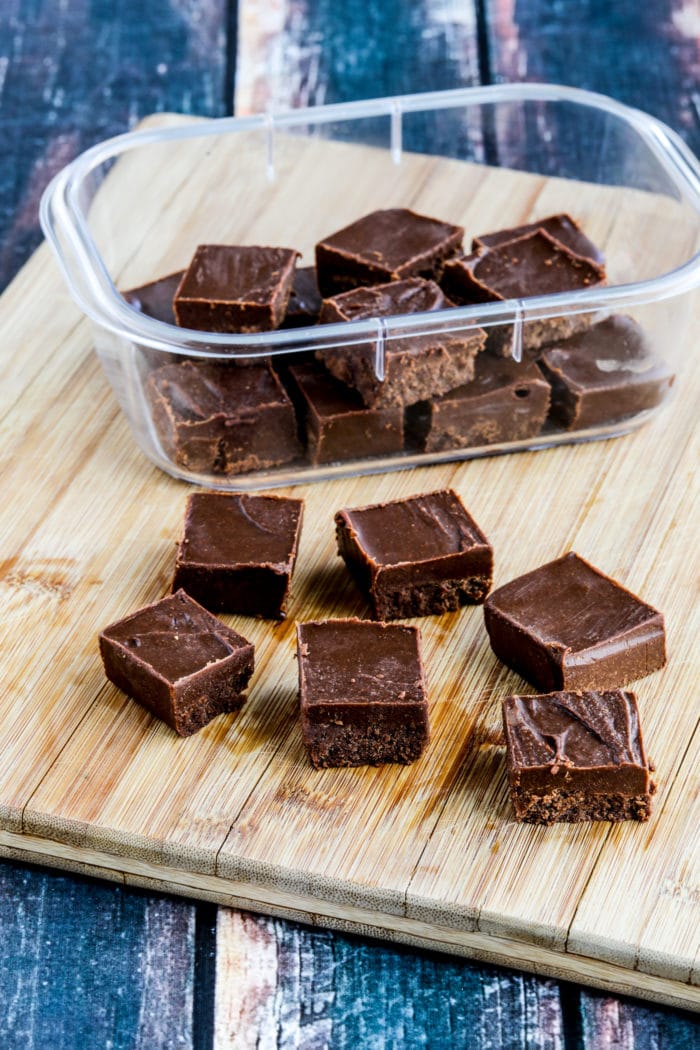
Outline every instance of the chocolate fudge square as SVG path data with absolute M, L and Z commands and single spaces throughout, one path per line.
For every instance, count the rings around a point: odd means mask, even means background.
M 482 329 L 475 328 L 452 335 L 445 333 L 386 339 L 384 351 L 384 379 L 377 378 L 375 342 L 366 343 L 317 351 L 317 356 L 334 376 L 357 391 L 367 407 L 410 404 L 444 392 L 470 380 L 474 372 L 474 357 L 485 347 L 486 335 Z M 320 316 L 321 324 L 444 310 L 452 305 L 435 282 L 419 278 L 410 279 L 346 292 L 324 301 Z
M 284 319 L 280 327 L 284 329 L 311 326 L 318 322 L 322 302 L 322 298 L 318 286 L 315 266 L 296 267 Z
M 421 755 L 429 739 L 429 719 L 421 652 L 420 632 L 414 627 L 380 624 L 352 619 L 302 623 L 297 625 L 300 705 L 303 740 L 315 768 L 413 762 Z
M 123 296 L 132 307 L 145 315 L 172 325 L 176 325 L 173 303 L 174 296 L 185 270 L 180 270 L 164 277 L 124 292 Z
M 317 361 L 289 367 L 290 392 L 305 433 L 308 461 L 314 465 L 395 454 L 403 451 L 403 408 L 399 405 L 369 408 L 365 406 L 357 393 L 336 379 Z
M 517 363 L 510 359 L 482 353 L 476 358 L 474 379 L 454 390 L 406 409 L 406 430 L 414 446 L 428 452 L 433 452 L 525 440 L 539 434 L 547 417 L 550 399 L 549 386 L 534 363 Z
M 616 689 L 605 691 L 562 691 L 539 695 L 513 695 L 503 701 L 503 720 L 507 751 L 507 765 L 511 797 L 517 820 L 547 825 L 557 822 L 648 820 L 654 789 L 650 779 L 650 767 L 645 755 L 636 698 L 633 693 Z
M 145 386 L 146 397 L 151 407 L 154 424 L 164 452 L 175 465 L 197 473 L 236 474 L 277 466 L 289 462 L 301 454 L 292 403 L 269 364 L 243 366 L 188 360 L 163 366 L 148 374 Z
M 559 213 L 524 225 L 503 229 L 487 234 L 480 235 L 472 239 L 472 251 L 509 242 L 541 229 L 575 254 L 599 265 L 604 265 L 604 255 L 596 245 L 588 238 L 575 220 L 565 213 Z
M 454 610 L 465 604 L 482 602 L 492 583 L 493 553 L 489 542 L 466 510 L 455 492 L 447 489 L 381 504 L 341 510 L 335 515 L 338 550 L 356 581 L 371 603 L 373 616 L 379 620 L 438 614 Z
M 276 329 L 284 318 L 293 281 L 297 252 L 288 248 L 251 246 L 201 245 L 196 250 L 175 294 L 174 307 L 177 324 L 187 328 L 220 333 L 247 333 Z
M 505 663 L 542 691 L 600 689 L 617 687 L 647 675 L 664 666 L 666 661 L 664 620 L 662 614 L 647 604 L 573 552 L 569 553 L 517 578 L 492 592 L 484 604 L 485 623 L 493 651 Z
M 480 249 L 473 254 L 447 261 L 440 284 L 450 299 L 457 303 L 465 305 L 584 290 L 605 284 L 605 268 L 575 254 L 544 231 L 539 229 L 515 240 Z M 580 314 L 528 321 L 522 327 L 523 349 L 530 351 L 537 350 L 545 343 L 564 338 L 589 325 L 588 315 Z M 512 330 L 510 326 L 498 326 L 489 342 L 489 350 L 505 356 L 510 353 Z
M 414 276 L 439 277 L 444 260 L 460 250 L 464 235 L 463 228 L 400 207 L 372 212 L 320 241 L 316 246 L 316 263 L 319 287 L 325 297 L 359 286 L 381 284 Z
M 243 695 L 254 668 L 254 646 L 200 606 L 182 590 L 146 607 L 104 629 L 99 636 L 99 646 L 107 678 L 182 736 L 190 736 L 220 714 L 237 710 L 246 699 Z
M 654 407 L 662 401 L 673 382 L 673 373 L 654 353 L 647 337 L 639 325 L 630 317 L 615 315 L 568 340 L 545 348 L 538 364 L 552 388 L 552 421 L 565 430 L 587 428 L 622 420 Z
M 183 535 L 178 548 L 173 590 L 182 589 L 209 610 L 273 619 L 284 619 L 297 550 L 303 510 L 303 500 L 275 496 L 197 492 L 188 497 Z

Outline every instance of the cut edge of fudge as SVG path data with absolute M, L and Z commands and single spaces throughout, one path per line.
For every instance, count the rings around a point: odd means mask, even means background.
M 474 378 L 468 383 L 429 400 L 422 401 L 406 407 L 405 430 L 412 447 L 425 452 L 435 452 L 526 440 L 538 436 L 547 418 L 550 405 L 550 385 L 533 362 L 517 363 L 508 358 L 481 353 L 476 359 Z
M 289 366 L 288 372 L 288 387 L 306 443 L 307 459 L 314 466 L 330 463 L 398 454 L 404 449 L 404 413 L 401 405 L 367 407 L 356 391 L 340 381 L 316 360 Z
M 596 691 L 560 691 L 544 694 L 515 694 L 502 700 L 502 714 L 506 746 L 507 771 L 512 804 L 518 821 L 548 825 L 559 822 L 648 820 L 651 809 L 651 798 L 657 788 L 650 778 L 651 766 L 646 757 L 635 694 L 621 689 Z
M 571 338 L 544 346 L 537 364 L 553 390 L 550 417 L 554 424 L 566 430 L 583 429 L 622 421 L 659 405 L 674 382 L 674 375 L 662 359 L 654 352 L 644 331 L 633 319 L 624 315 L 613 315 Z
M 474 358 L 486 346 L 486 333 L 479 326 L 455 333 L 442 332 L 426 335 L 419 334 L 393 337 L 390 332 L 384 342 L 384 379 L 378 378 L 376 367 L 376 344 L 371 342 L 316 351 L 316 357 L 339 381 L 356 390 L 367 407 L 411 404 L 447 391 L 471 380 L 474 373 Z M 324 300 L 320 316 L 321 323 L 348 322 L 376 317 L 421 316 L 453 306 L 434 280 L 413 277 L 366 288 L 356 288 Z

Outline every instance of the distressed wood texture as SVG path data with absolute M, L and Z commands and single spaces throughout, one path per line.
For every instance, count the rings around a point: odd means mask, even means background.
M 565 1050 L 564 1020 L 557 982 L 510 974 L 488 966 L 467 966 L 444 957 L 397 948 L 378 947 L 363 940 L 221 909 L 217 920 L 218 960 L 214 1050 L 242 1050 L 254 1044 L 254 1033 L 261 1047 L 293 1048 L 393 1050 L 398 1047 L 439 1046 L 468 1050 L 522 1046 L 532 1050 Z M 246 996 L 230 994 L 233 987 L 246 987 Z
M 90 351 L 90 332 L 67 301 L 58 307 L 58 275 L 42 249 L 8 290 L 3 302 L 5 320 L 25 350 L 18 403 L 5 414 L 1 473 L 8 494 L 2 587 L 8 642 L 0 723 L 3 845 L 49 860 L 80 861 L 190 893 L 495 960 L 687 1004 L 699 999 L 690 979 L 697 948 L 691 830 L 697 789 L 695 711 L 687 697 L 697 667 L 692 658 L 672 660 L 665 674 L 638 683 L 643 715 L 662 783 L 652 825 L 528 828 L 513 823 L 507 798 L 497 700 L 518 685 L 489 652 L 479 609 L 421 621 L 432 696 L 433 741 L 425 758 L 408 768 L 312 771 L 296 725 L 295 619 L 366 611 L 336 555 L 331 517 L 335 508 L 453 484 L 495 544 L 499 583 L 572 546 L 665 610 L 673 653 L 687 653 L 694 637 L 692 580 L 676 579 L 693 546 L 692 425 L 699 375 L 685 363 L 676 383 L 683 393 L 668 416 L 625 440 L 302 487 L 307 507 L 289 619 L 280 625 L 238 620 L 239 630 L 256 643 L 256 679 L 241 714 L 220 719 L 184 742 L 104 681 L 93 641 L 99 627 L 167 591 L 184 499 L 183 487 L 150 467 L 134 448 Z M 388 152 L 324 139 L 277 136 L 278 179 L 251 190 L 267 150 L 253 131 L 237 141 L 196 139 L 172 148 L 154 184 L 151 152 L 129 154 L 111 171 L 93 208 L 94 220 L 118 223 L 122 238 L 110 260 L 119 283 L 128 285 L 171 267 L 201 229 L 214 222 L 226 239 L 267 242 L 276 228 L 307 254 L 328 223 L 392 199 L 428 213 L 441 208 L 472 231 L 501 219 L 515 224 L 558 209 L 575 194 L 577 215 L 608 254 L 612 273 L 626 256 L 630 227 L 659 221 L 677 232 L 658 244 L 653 264 L 662 270 L 693 246 L 671 199 L 407 153 L 397 168 Z M 23 311 L 25 281 L 41 285 L 51 316 Z M 226 217 L 211 202 L 235 155 L 242 183 L 228 184 Z M 290 206 L 304 185 L 315 203 L 313 213 Z M 27 500 L 26 462 L 42 482 Z M 191 184 L 197 171 L 198 201 L 176 191 Z M 664 305 L 645 324 L 666 329 Z M 30 348 L 47 343 L 41 372 Z M 171 230 L 164 241 L 151 237 L 151 227 Z M 238 207 L 236 184 L 250 207 Z
M 652 113 L 679 131 L 697 153 L 700 149 L 700 11 L 696 0 L 651 0 L 642 4 L 635 0 L 618 0 L 614 3 L 602 3 L 595 0 L 484 0 L 487 17 L 483 32 L 488 43 L 484 72 L 490 80 L 518 81 L 527 80 L 560 83 L 597 91 Z
M 286 108 L 465 86 L 479 82 L 476 5 L 469 0 L 417 0 L 408 4 L 402 0 L 347 0 L 341 5 L 333 0 L 241 0 L 239 7 L 239 31 L 235 97 L 235 113 L 261 112 L 268 107 Z
M 37 878 L 35 870 L 4 863 L 0 869 L 0 929 L 3 947 L 0 957 L 0 1044 L 4 1050 L 25 1050 L 29 1047 L 147 1047 L 159 1050 L 193 1047 L 194 1017 L 195 908 L 172 899 L 75 877 L 55 874 L 49 879 Z
M 4 0 L 0 8 L 0 123 L 3 139 L 3 162 L 0 171 L 0 289 L 5 286 L 40 240 L 37 214 L 40 195 L 54 173 L 87 146 L 126 130 L 148 112 L 167 110 L 216 116 L 232 111 L 232 84 L 227 52 L 230 0 L 154 0 L 146 4 L 131 0 L 114 4 L 101 0 L 72 0 L 60 4 L 53 0 Z

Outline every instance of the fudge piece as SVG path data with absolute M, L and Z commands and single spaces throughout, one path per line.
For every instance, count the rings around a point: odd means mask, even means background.
M 391 455 L 403 451 L 403 410 L 401 406 L 366 408 L 356 392 L 337 380 L 316 361 L 289 367 L 289 375 L 294 388 L 290 393 L 306 435 L 308 460 L 314 465 L 377 456 Z
M 493 651 L 505 663 L 541 690 L 614 688 L 647 675 L 664 666 L 666 661 L 664 620 L 662 614 L 572 552 L 517 578 L 492 592 L 484 604 L 485 623 Z
M 650 780 L 650 767 L 645 755 L 635 694 L 617 689 L 608 691 L 554 692 L 543 695 L 513 695 L 503 701 L 503 720 L 507 751 L 507 764 L 511 798 L 517 819 L 525 822 L 549 825 L 556 822 L 648 820 L 654 786 Z
M 335 377 L 357 391 L 366 406 L 408 404 L 445 392 L 473 378 L 475 356 L 485 346 L 486 334 L 481 328 L 473 328 L 453 335 L 442 333 L 387 339 L 384 348 L 384 380 L 377 378 L 375 366 L 376 354 L 374 342 L 344 346 L 318 351 L 317 356 Z M 448 309 L 452 305 L 435 282 L 419 278 L 410 279 L 346 292 L 324 301 L 320 316 L 321 324 Z
M 284 317 L 291 289 L 298 252 L 287 248 L 251 246 L 202 245 L 197 248 L 190 264 L 183 276 L 174 298 L 175 317 L 180 326 L 204 331 L 241 333 L 262 331 L 278 328 Z
M 521 363 L 487 354 L 480 354 L 476 359 L 474 377 L 472 381 L 434 399 L 409 406 L 406 411 L 406 430 L 413 445 L 427 452 L 466 448 L 528 439 L 540 433 L 548 412 L 550 396 L 549 388 L 535 364 L 526 362 Z
M 200 606 L 182 590 L 146 607 L 107 627 L 99 636 L 100 652 L 108 679 L 183 736 L 191 735 L 218 715 L 237 710 L 246 699 L 243 695 L 254 668 L 254 646 Z
M 575 254 L 544 231 L 540 229 L 514 240 L 480 249 L 476 253 L 447 261 L 440 284 L 450 299 L 459 304 L 471 304 L 582 290 L 605 284 L 605 271 L 602 266 Z M 545 343 L 566 337 L 591 324 L 587 314 L 572 315 L 528 321 L 522 327 L 523 349 L 530 351 L 537 350 Z M 489 343 L 489 350 L 505 356 L 509 354 L 512 341 L 512 326 L 497 326 Z
M 560 213 L 523 225 L 477 236 L 472 241 L 472 251 L 476 251 L 480 248 L 491 247 L 511 241 L 541 229 L 575 254 L 599 265 L 604 265 L 604 256 L 594 243 L 587 237 L 576 222 L 568 214 Z
M 538 364 L 552 388 L 551 416 L 555 423 L 566 430 L 586 428 L 621 420 L 653 407 L 662 402 L 674 379 L 672 372 L 654 353 L 641 327 L 630 317 L 615 315 L 566 341 L 546 347 Z
M 295 270 L 286 311 L 281 328 L 294 328 L 314 325 L 318 322 L 322 299 L 318 286 L 315 266 L 299 267 Z
M 297 625 L 300 704 L 303 741 L 315 768 L 412 762 L 420 756 L 429 740 L 429 720 L 421 653 L 420 633 L 416 627 L 380 624 L 352 619 L 302 623 Z
M 159 367 L 148 375 L 145 386 L 146 395 L 152 409 L 154 425 L 166 456 L 177 465 L 197 473 L 227 474 L 248 472 L 286 463 L 301 454 L 292 402 L 267 363 L 242 367 L 205 361 L 184 361 Z
M 338 550 L 356 581 L 371 602 L 374 618 L 382 620 L 437 614 L 454 610 L 465 604 L 482 602 L 492 583 L 493 555 L 491 546 L 454 491 L 448 489 L 380 504 L 341 510 L 335 515 Z
M 362 285 L 380 284 L 413 276 L 439 277 L 445 259 L 461 249 L 464 233 L 463 228 L 400 207 L 372 212 L 320 241 L 316 246 L 316 263 L 319 286 L 323 295 L 328 296 Z
M 173 299 L 185 271 L 181 270 L 146 284 L 124 292 L 123 296 L 134 309 L 155 319 L 172 325 L 176 325 L 173 303 Z
M 208 609 L 271 619 L 284 619 L 297 550 L 303 510 L 303 500 L 272 496 L 197 492 L 189 495 L 183 533 L 177 554 L 173 591 L 182 589 Z

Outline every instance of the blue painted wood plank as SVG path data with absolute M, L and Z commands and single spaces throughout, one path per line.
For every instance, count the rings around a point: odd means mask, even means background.
M 151 1050 L 190 1049 L 194 1045 L 195 906 L 189 902 L 72 876 L 45 872 L 11 863 L 0 865 L 0 1046 L 5 1050 L 26 1050 L 141 1047 Z
M 475 4 L 470 0 L 346 0 L 341 5 L 333 0 L 288 0 L 275 4 L 264 21 L 257 17 L 258 3 L 242 0 L 236 89 L 236 112 L 260 110 L 268 106 L 286 108 L 466 86 L 480 82 Z
M 4 0 L 0 8 L 0 126 L 3 142 L 3 163 L 0 167 L 0 291 L 40 241 L 37 216 L 39 196 L 54 173 L 83 149 L 97 141 L 125 130 L 148 112 L 168 110 L 219 116 L 232 110 L 232 87 L 226 47 L 230 0 L 205 0 L 193 5 L 171 0 L 154 0 L 146 4 L 133 0 L 113 4 L 107 0 L 75 0 L 60 4 L 47 0 Z
M 700 21 L 696 4 L 681 0 L 616 0 L 615 4 L 598 0 L 518 0 L 508 3 L 497 0 L 483 0 L 488 21 L 488 76 L 495 81 L 550 81 L 597 91 L 652 113 L 679 131 L 695 151 L 700 153 Z
M 580 1047 L 584 1050 L 594 1050 L 599 1047 L 615 1047 L 624 1050 L 700 1050 L 700 1019 L 695 1015 L 682 1011 L 646 1005 L 633 1000 L 612 998 L 590 990 L 582 990 L 580 997 Z
M 568 1046 L 558 983 L 450 957 L 365 940 L 358 937 L 221 910 L 218 928 L 219 962 L 214 1050 L 241 1045 L 290 1050 L 295 1047 L 376 1050 L 424 1046 L 476 1050 L 525 1047 L 529 1050 L 565 1050 Z

